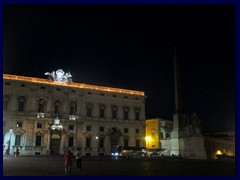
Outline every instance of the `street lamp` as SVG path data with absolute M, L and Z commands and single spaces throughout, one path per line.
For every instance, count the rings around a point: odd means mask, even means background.
M 13 131 L 12 128 L 9 130 L 10 138 L 9 136 L 8 147 L 6 151 L 6 154 L 9 155 L 10 153 L 11 140 L 11 136 Z
M 150 148 L 149 144 L 151 141 L 151 137 L 149 136 L 148 135 L 145 139 L 147 143 L 147 148 Z

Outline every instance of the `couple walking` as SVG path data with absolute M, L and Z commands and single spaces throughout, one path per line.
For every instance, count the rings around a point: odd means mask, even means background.
M 65 175 L 70 175 L 71 173 L 71 168 L 73 160 L 73 153 L 70 151 L 69 150 L 65 156 L 64 155 L 65 169 Z M 79 171 L 81 167 L 81 163 L 82 159 L 81 152 L 79 148 L 78 147 L 76 153 L 75 151 L 75 156 L 77 164 L 77 171 Z

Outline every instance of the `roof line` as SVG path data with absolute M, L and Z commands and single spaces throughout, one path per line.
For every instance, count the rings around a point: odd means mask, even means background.
M 72 83 L 67 82 L 63 82 L 53 81 L 45 79 L 32 77 L 23 76 L 7 74 L 3 74 L 3 79 L 15 80 L 20 81 L 30 82 L 42 84 L 54 85 L 70 87 L 85 89 L 97 90 L 102 91 L 112 92 L 119 93 L 137 95 L 143 96 L 145 95 L 143 91 L 130 90 L 126 89 L 115 88 L 109 87 L 92 85 L 80 83 L 76 83 L 70 82 Z

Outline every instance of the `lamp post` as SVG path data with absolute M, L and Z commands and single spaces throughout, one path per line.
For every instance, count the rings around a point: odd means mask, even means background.
M 10 137 L 9 138 L 8 144 L 7 153 L 5 154 L 9 155 L 10 153 L 11 140 L 11 136 L 13 131 L 12 128 L 9 130 Z
M 151 142 L 151 138 L 152 137 L 148 136 L 145 138 L 147 145 L 146 143 L 147 148 L 151 148 L 150 147 L 149 143 Z

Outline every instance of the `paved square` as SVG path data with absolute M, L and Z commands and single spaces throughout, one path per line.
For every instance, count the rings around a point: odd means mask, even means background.
M 169 158 L 165 157 L 163 158 L 133 159 L 129 159 L 106 157 L 83 157 L 82 164 L 82 168 L 80 171 L 76 171 L 76 159 L 74 162 L 72 168 L 71 176 L 235 176 L 235 160 L 190 160 L 174 158 Z M 63 156 L 37 156 L 21 157 L 21 156 L 17 158 L 13 157 L 3 157 L 3 175 L 6 176 L 65 176 L 64 169 L 64 163 Z

